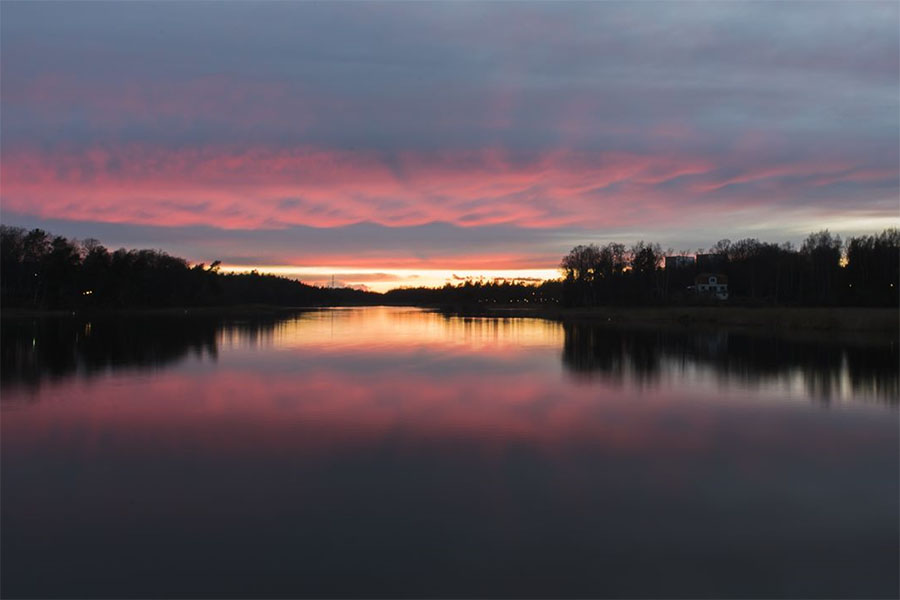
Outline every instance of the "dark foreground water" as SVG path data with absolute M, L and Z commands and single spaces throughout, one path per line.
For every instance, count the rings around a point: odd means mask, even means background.
M 898 477 L 898 350 L 896 341 L 844 344 L 821 339 L 793 340 L 724 332 L 632 331 L 542 321 L 450 318 L 413 309 L 368 308 L 311 312 L 290 319 L 229 322 L 199 319 L 3 320 L 2 327 L 2 596 L 7 597 L 255 597 L 344 596 L 563 597 L 890 597 L 898 594 Z

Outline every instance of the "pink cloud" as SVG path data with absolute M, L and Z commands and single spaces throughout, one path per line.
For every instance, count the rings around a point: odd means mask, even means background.
M 696 208 L 707 218 L 736 209 L 757 209 L 761 214 L 780 206 L 789 208 L 799 195 L 845 182 L 877 183 L 896 176 L 896 169 L 866 168 L 838 160 L 804 161 L 734 167 L 732 156 L 717 160 L 673 152 L 637 153 L 557 150 L 521 156 L 496 147 L 477 150 L 405 151 L 387 154 L 364 150 L 346 151 L 309 146 L 288 149 L 263 146 L 212 145 L 172 149 L 148 144 L 95 145 L 85 148 L 60 146 L 51 150 L 17 147 L 4 149 L 2 164 L 2 197 L 4 209 L 41 218 L 164 226 L 204 225 L 224 229 L 280 229 L 295 226 L 334 227 L 367 222 L 398 228 L 440 222 L 466 227 L 506 225 L 528 228 L 628 228 L 696 224 Z M 753 192 L 728 190 L 735 184 L 748 184 Z M 482 260 L 473 255 L 467 263 L 473 267 Z
M 532 227 L 623 222 L 627 217 L 627 206 L 606 205 L 601 213 L 592 209 L 591 193 L 617 183 L 650 186 L 687 174 L 701 174 L 712 168 L 709 164 L 686 157 L 644 156 L 622 153 L 552 152 L 525 161 L 512 159 L 501 149 L 457 152 L 399 153 L 389 161 L 370 151 L 347 152 L 309 148 L 294 149 L 210 147 L 173 150 L 134 144 L 43 152 L 22 150 L 5 152 L 2 166 L 4 203 L 7 209 L 43 217 L 159 225 L 211 225 L 223 228 L 276 228 L 294 225 L 329 227 L 368 221 L 393 226 L 407 226 L 439 221 L 465 226 L 508 224 Z
M 827 174 L 834 182 L 843 181 L 842 175 L 851 169 L 852 165 L 842 162 L 817 162 L 802 162 L 748 167 L 741 174 L 729 177 L 709 180 L 696 185 L 695 190 L 703 192 L 711 192 L 719 190 L 731 185 L 750 183 L 785 177 L 822 176 Z
M 305 253 L 299 256 L 283 255 L 278 256 L 278 264 L 289 266 L 293 265 L 304 266 L 318 265 L 339 266 L 351 266 L 360 268 L 462 270 L 529 269 L 543 269 L 559 263 L 559 255 L 552 254 L 487 253 L 483 252 L 454 254 L 450 256 L 416 257 L 402 256 L 386 253 L 375 252 L 363 254 L 354 253 L 342 254 L 315 254 Z

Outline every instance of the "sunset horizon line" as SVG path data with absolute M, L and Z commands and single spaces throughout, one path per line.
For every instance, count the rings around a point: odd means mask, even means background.
M 272 275 L 294 280 L 307 285 L 354 289 L 382 294 L 395 290 L 415 288 L 439 288 L 449 285 L 461 285 L 467 282 L 534 284 L 563 280 L 561 264 L 565 252 L 560 253 L 550 266 L 548 257 L 543 257 L 543 266 L 533 266 L 541 260 L 530 261 L 525 257 L 506 254 L 477 256 L 455 261 L 450 258 L 422 259 L 413 255 L 380 258 L 362 256 L 356 257 L 358 263 L 340 262 L 319 264 L 299 262 L 284 264 L 244 264 L 216 259 L 197 259 L 180 256 L 164 247 L 144 248 L 134 245 L 124 245 L 118 248 L 108 247 L 111 252 L 121 249 L 130 251 L 155 250 L 185 261 L 191 267 L 215 265 L 216 270 L 224 273 Z M 715 244 L 750 241 L 797 249 L 801 240 L 777 242 L 746 236 L 735 239 L 720 238 L 707 247 L 700 247 L 693 250 L 677 250 L 671 246 L 665 248 L 651 240 L 643 239 L 620 243 L 617 238 L 607 238 L 604 242 L 621 244 L 628 255 L 633 247 L 644 242 L 657 245 L 662 258 L 678 256 L 695 257 L 704 254 L 715 254 Z M 844 242 L 854 237 L 873 236 L 897 229 L 900 223 L 889 223 L 886 227 L 866 233 L 848 235 L 825 228 L 817 231 L 832 233 Z M 103 245 L 103 241 L 92 236 L 70 237 L 38 227 L 30 228 L 0 222 L 3 227 L 27 230 L 39 229 L 54 237 L 64 237 L 73 242 L 96 241 Z M 524 261 L 532 266 L 504 266 L 505 261 Z M 576 246 L 599 245 L 600 240 L 573 244 L 569 249 Z M 808 231 L 801 239 L 807 238 L 816 232 Z M 658 268 L 665 269 L 664 259 Z M 845 263 L 845 252 L 842 256 L 842 267 Z

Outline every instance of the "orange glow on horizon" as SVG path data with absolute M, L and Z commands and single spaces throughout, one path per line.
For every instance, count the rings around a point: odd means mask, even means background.
M 247 273 L 255 270 L 263 274 L 271 274 L 295 279 L 311 285 L 328 286 L 333 279 L 341 287 L 363 287 L 372 291 L 385 292 L 392 289 L 406 287 L 441 287 L 446 284 L 457 285 L 469 280 L 514 280 L 526 283 L 538 284 L 546 280 L 557 279 L 561 276 L 557 268 L 505 269 L 391 268 L 341 266 L 242 265 L 221 265 L 220 270 L 227 273 Z

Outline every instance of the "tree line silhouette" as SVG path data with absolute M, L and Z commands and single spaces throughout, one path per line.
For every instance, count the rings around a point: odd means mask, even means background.
M 696 294 L 693 287 L 697 276 L 708 272 L 723 276 L 729 287 L 729 303 L 810 306 L 897 306 L 900 288 L 900 230 L 891 228 L 877 235 L 854 237 L 845 242 L 826 230 L 809 235 L 800 247 L 767 243 L 750 238 L 734 242 L 723 240 L 694 256 L 665 254 L 659 244 L 641 241 L 629 247 L 619 243 L 578 245 L 560 261 L 561 279 L 538 282 L 518 280 L 471 280 L 438 288 L 398 288 L 382 294 L 349 288 L 316 287 L 283 277 L 258 273 L 228 274 L 220 272 L 218 263 L 194 265 L 159 250 L 109 250 L 93 239 L 79 241 L 51 235 L 40 229 L 27 230 L 0 225 L 0 302 L 1 306 L 43 309 L 227 306 L 253 304 L 284 306 L 319 306 L 380 304 L 453 306 L 460 307 L 506 305 L 556 305 L 573 306 L 700 304 L 719 301 Z
M 498 280 L 469 280 L 455 285 L 447 284 L 439 288 L 418 287 L 414 288 L 397 288 L 384 293 L 384 302 L 393 305 L 421 305 L 465 308 L 463 307 L 482 306 L 487 307 L 512 304 L 521 306 L 558 304 L 562 295 L 563 283 L 558 280 L 550 280 L 539 282 L 497 279 Z
M 695 256 L 667 257 L 658 244 L 640 241 L 630 248 L 618 243 L 577 246 L 563 258 L 560 267 L 563 274 L 562 303 L 569 306 L 700 303 L 717 301 L 698 294 L 692 289 L 699 274 L 715 274 L 728 284 L 730 302 L 745 304 L 796 305 L 898 306 L 898 279 L 900 275 L 900 229 L 890 228 L 877 235 L 850 238 L 846 244 L 827 230 L 810 234 L 798 249 L 789 243 L 778 245 L 749 238 L 734 242 L 722 239 L 708 251 L 700 250 Z
M 39 228 L 28 231 L 18 227 L 0 226 L 0 302 L 2 306 L 45 309 L 72 308 L 144 308 L 219 306 L 262 304 L 281 306 L 327 306 L 347 304 L 369 304 L 377 302 L 379 295 L 351 288 L 326 288 L 308 285 L 287 278 L 256 273 L 228 274 L 219 272 L 219 263 L 190 265 L 187 261 L 158 250 L 109 250 L 93 239 L 79 241 L 51 235 Z

